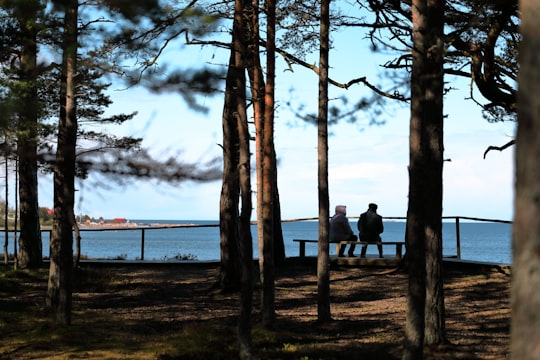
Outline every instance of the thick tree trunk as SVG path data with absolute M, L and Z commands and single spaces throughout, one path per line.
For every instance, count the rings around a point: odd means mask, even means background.
M 405 328 L 405 343 L 403 359 L 423 359 L 423 347 L 425 343 L 432 345 L 445 340 L 444 316 L 444 302 L 442 282 L 442 177 L 443 123 L 442 105 L 443 87 L 443 71 L 442 34 L 444 1 L 428 0 L 415 0 L 412 5 L 413 27 L 413 61 L 411 81 L 410 159 L 409 172 L 409 199 L 406 234 L 409 276 L 409 287 L 407 299 L 407 320 Z
M 520 63 L 518 99 L 518 127 L 516 139 L 516 177 L 515 208 L 513 227 L 513 254 L 511 308 L 511 357 L 515 360 L 531 360 L 540 358 L 540 318 L 537 313 L 540 306 L 540 241 L 540 164 L 540 100 L 538 96 L 540 89 L 540 24 L 538 20 L 540 16 L 540 1 L 528 0 L 520 0 L 522 19 L 521 27 L 522 37 L 520 52 Z
M 37 79 L 37 32 L 36 22 L 39 9 L 39 1 L 25 3 L 25 11 L 20 13 L 26 15 L 20 22 L 23 36 L 20 67 L 20 79 L 25 85 L 19 100 L 18 141 L 17 153 L 19 161 L 19 187 L 20 209 L 20 224 L 18 266 L 22 268 L 36 268 L 42 266 L 42 244 L 38 208 L 38 180 L 37 176 L 38 166 L 37 162 L 38 124 L 38 115 L 39 109 L 36 83 Z
M 331 320 L 330 300 L 330 284 L 329 235 L 329 197 L 328 174 L 328 97 L 329 41 L 330 21 L 329 17 L 330 7 L 330 0 L 321 0 L 320 38 L 319 92 L 318 97 L 319 110 L 318 129 L 318 190 L 319 212 L 318 259 L 317 268 L 318 302 L 318 320 L 321 322 L 326 322 Z
M 54 168 L 54 220 L 51 238 L 51 246 L 50 267 L 46 303 L 54 311 L 57 323 L 65 325 L 71 325 L 72 292 L 73 254 L 73 227 L 74 211 L 76 143 L 77 133 L 76 102 L 76 88 L 75 79 L 77 71 L 77 36 L 78 0 L 67 0 L 65 6 L 65 12 L 61 100 L 61 105 L 56 160 Z

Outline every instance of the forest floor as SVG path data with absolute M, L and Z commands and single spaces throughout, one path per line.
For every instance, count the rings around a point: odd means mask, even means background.
M 238 359 L 237 333 L 238 293 L 222 294 L 211 289 L 219 274 L 218 264 L 117 265 L 104 267 L 84 263 L 76 276 L 73 297 L 72 326 L 58 326 L 43 308 L 47 284 L 47 269 L 36 271 L 0 270 L 0 359 Z M 332 268 L 330 289 L 332 322 L 322 323 L 317 322 L 317 281 L 315 265 L 290 260 L 286 265 L 276 271 L 275 296 L 277 327 L 275 331 L 265 330 L 261 324 L 258 290 L 254 294 L 253 338 L 256 359 L 401 359 L 406 313 L 407 276 L 404 271 L 370 267 L 355 268 L 349 267 Z M 509 356 L 510 292 L 510 276 L 500 271 L 478 270 L 446 270 L 444 278 L 447 344 L 425 350 L 425 359 L 505 359 Z

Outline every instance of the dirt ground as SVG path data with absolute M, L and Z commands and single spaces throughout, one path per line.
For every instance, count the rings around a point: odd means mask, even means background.
M 85 265 L 78 276 L 73 297 L 73 324 L 67 328 L 58 328 L 42 308 L 46 285 L 46 275 L 0 273 L 0 330 L 3 338 L 0 342 L 0 359 L 78 359 L 82 358 L 139 359 L 231 359 L 236 357 L 236 322 L 239 302 L 237 294 L 221 294 L 210 290 L 220 271 L 216 264 L 192 265 L 168 264 L 161 266 L 115 266 L 100 267 Z M 407 276 L 403 270 L 391 271 L 386 268 L 331 268 L 331 322 L 323 324 L 317 322 L 317 286 L 315 265 L 291 261 L 284 268 L 276 270 L 276 295 L 277 331 L 265 331 L 260 324 L 258 292 L 254 296 L 253 336 L 256 356 L 260 359 L 399 359 L 401 355 L 406 311 Z M 506 359 L 509 353 L 509 298 L 510 276 L 500 271 L 483 269 L 478 271 L 446 270 L 445 281 L 446 324 L 448 344 L 426 351 L 426 359 Z

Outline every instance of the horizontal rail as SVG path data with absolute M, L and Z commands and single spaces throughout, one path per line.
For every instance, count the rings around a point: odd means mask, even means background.
M 144 260 L 145 232 L 147 231 L 163 229 L 186 228 L 194 228 L 219 227 L 219 222 L 212 224 L 153 224 L 142 226 L 134 226 L 123 224 L 106 224 L 102 226 L 98 225 L 94 227 L 79 227 L 81 232 L 93 231 L 94 232 L 117 231 L 141 231 L 141 260 Z M 512 224 L 512 221 L 496 219 L 492 219 L 464 216 L 443 216 L 442 219 L 454 219 L 456 228 L 456 242 L 457 258 L 461 260 L 460 229 L 460 221 L 464 220 L 482 222 L 487 222 Z M 318 217 L 313 217 L 309 218 L 301 218 L 282 220 L 282 222 L 318 221 Z M 384 216 L 383 220 L 406 220 L 406 217 L 402 217 Z M 49 234 L 49 239 L 52 235 L 52 229 L 43 227 L 40 232 Z M 348 219 L 358 219 L 358 216 L 353 216 Z M 8 228 L 7 232 L 13 232 L 14 230 Z M 258 223 L 255 221 L 250 223 L 254 225 Z M 0 227 L 0 231 L 4 231 L 6 230 Z

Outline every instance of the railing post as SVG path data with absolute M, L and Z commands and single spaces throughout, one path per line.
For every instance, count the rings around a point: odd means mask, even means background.
M 460 218 L 458 217 L 456 217 L 456 243 L 457 259 L 461 259 L 460 242 Z
M 141 261 L 145 260 L 144 259 L 144 255 L 145 239 L 145 238 L 145 228 L 141 229 Z

